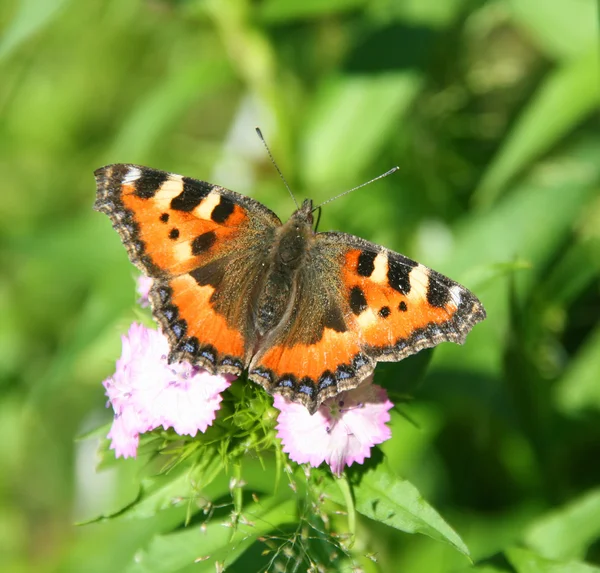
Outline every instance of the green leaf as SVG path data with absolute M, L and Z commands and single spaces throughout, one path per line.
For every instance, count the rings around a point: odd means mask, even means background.
M 520 548 L 512 548 L 505 552 L 508 559 L 518 573 L 600 573 L 600 568 L 592 566 L 582 562 L 577 561 L 559 562 L 547 559 L 531 551 Z
M 149 477 L 143 479 L 137 497 L 124 507 L 112 513 L 100 516 L 85 523 L 89 523 L 118 518 L 127 518 L 142 519 L 151 517 L 164 510 L 176 507 L 193 507 L 197 510 L 200 506 L 198 501 L 204 499 L 209 501 L 224 495 L 229 491 L 227 479 L 216 479 L 223 470 L 222 458 L 214 454 L 206 454 L 203 458 L 204 463 L 191 467 L 184 464 L 177 466 L 170 472 Z
M 487 565 L 478 565 L 456 571 L 456 573 L 509 573 L 508 569 L 500 568 L 495 566 Z
M 297 519 L 296 510 L 296 501 L 292 499 L 283 500 L 274 498 L 264 498 L 261 502 L 244 508 L 242 513 L 243 519 L 232 525 L 231 518 L 208 520 L 206 527 L 191 526 L 171 534 L 156 536 L 150 543 L 148 548 L 137 553 L 133 562 L 126 573 L 176 573 L 186 571 L 214 573 L 217 562 L 221 563 L 226 567 L 235 562 L 259 537 L 267 534 L 282 525 L 293 522 Z
M 5 58 L 17 47 L 51 22 L 54 17 L 58 15 L 60 9 L 66 4 L 68 0 L 21 0 L 16 14 L 13 20 L 4 32 L 2 40 L 0 40 L 0 59 Z
M 142 162 L 150 149 L 164 132 L 169 130 L 174 122 L 195 102 L 200 98 L 223 87 L 227 83 L 231 82 L 234 77 L 232 69 L 227 60 L 200 60 L 188 65 L 161 79 L 154 91 L 149 93 L 138 105 L 123 127 L 108 155 L 108 161 L 119 161 Z
M 479 265 L 519 260 L 532 262 L 534 269 L 546 261 L 571 230 L 573 222 L 587 202 L 597 194 L 596 179 L 599 173 L 597 155 L 600 151 L 600 146 L 594 142 L 589 145 L 585 143 L 571 146 L 565 152 L 569 155 L 557 158 L 549 165 L 540 169 L 517 187 L 491 210 L 466 220 L 457 227 L 454 250 L 443 259 L 432 261 L 440 271 L 453 272 L 456 276 Z
M 561 508 L 548 514 L 535 522 L 528 530 L 525 535 L 525 541 L 528 546 L 546 558 L 561 560 L 585 557 L 587 548 L 600 537 L 600 489 L 596 489 Z M 596 370 L 596 375 L 600 372 L 600 368 Z
M 400 2 L 393 0 L 381 0 L 378 2 L 372 2 L 370 7 L 372 13 L 384 21 L 399 19 L 412 24 L 418 26 L 442 29 L 450 25 L 459 15 L 465 3 L 465 0 L 445 0 L 441 2 L 438 0 L 403 0 Z
M 571 414 L 589 407 L 600 411 L 600 386 L 599 382 L 600 362 L 600 326 L 598 326 L 588 337 L 575 357 L 570 363 L 568 368 L 556 387 L 555 398 L 560 409 Z
M 549 296 L 553 303 L 565 306 L 572 304 L 586 289 L 592 285 L 600 271 L 600 237 L 596 238 L 578 237 L 577 241 L 571 244 L 561 258 L 557 260 L 543 286 L 544 290 Z M 591 224 L 596 225 L 600 228 L 600 216 L 597 222 L 593 220 Z M 590 213 L 591 210 L 586 210 L 586 215 Z
M 356 511 L 374 520 L 408 533 L 420 533 L 449 544 L 468 557 L 470 552 L 460 537 L 422 497 L 416 487 L 409 482 L 398 477 L 390 471 L 384 462 L 375 467 L 360 474 L 360 481 L 353 486 Z M 335 484 L 331 484 L 326 490 L 331 499 L 340 505 L 344 504 L 343 496 Z
M 281 22 L 304 18 L 316 18 L 357 9 L 360 8 L 366 4 L 366 0 L 328 0 L 326 3 L 322 0 L 268 0 L 260 4 L 259 14 L 261 19 L 267 22 Z
M 301 145 L 301 172 L 306 178 L 305 186 L 314 189 L 324 186 L 338 186 L 346 181 L 355 181 L 364 169 L 379 153 L 384 144 L 397 128 L 399 119 L 407 110 L 421 85 L 420 76 L 412 72 L 398 72 L 367 76 L 341 76 L 325 83 L 313 104 Z
M 577 60 L 567 62 L 550 73 L 529 103 L 509 134 L 473 196 L 474 202 L 480 207 L 488 208 L 495 202 L 509 181 L 543 153 L 547 151 L 587 116 L 597 109 L 600 92 L 600 62 L 596 46 Z
M 597 3 L 593 0 L 580 0 L 569 2 L 548 2 L 548 0 L 509 0 L 508 5 L 516 22 L 524 27 L 537 43 L 548 55 L 558 58 L 565 58 L 577 56 L 584 52 L 597 41 Z

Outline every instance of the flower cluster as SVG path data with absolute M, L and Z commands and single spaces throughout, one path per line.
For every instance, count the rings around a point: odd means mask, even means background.
M 159 331 L 134 323 L 122 339 L 123 347 L 122 354 L 116 365 L 116 372 L 104 382 L 109 402 L 114 411 L 114 420 L 108 436 L 117 457 L 136 457 L 140 434 L 161 427 L 166 429 L 172 427 L 177 434 L 194 436 L 199 431 L 204 433 L 214 420 L 222 399 L 221 394 L 232 382 L 232 376 L 213 375 L 205 370 L 185 362 L 168 364 L 169 347 L 167 338 Z M 289 401 L 276 393 L 273 404 L 279 411 L 276 429 L 284 450 L 292 460 L 316 467 L 325 461 L 338 476 L 346 466 L 364 462 L 373 446 L 390 438 L 391 433 L 386 424 L 390 419 L 389 411 L 393 406 L 383 388 L 373 384 L 371 377 L 355 389 L 345 392 L 324 402 L 312 416 L 303 405 Z M 151 280 L 144 277 L 138 281 L 138 292 L 141 296 L 140 304 L 147 306 Z
M 111 446 L 117 456 L 132 457 L 136 455 L 140 434 L 162 426 L 166 429 L 172 426 L 179 435 L 196 435 L 197 431 L 204 432 L 213 421 L 222 399 L 220 393 L 230 385 L 231 378 L 211 374 L 186 362 L 169 364 L 167 359 L 169 348 L 167 338 L 159 331 L 135 323 L 130 326 L 128 334 L 122 338 L 123 347 L 122 356 L 117 362 L 115 374 L 103 382 L 107 395 L 115 413 L 115 417 L 108 436 L 111 440 Z

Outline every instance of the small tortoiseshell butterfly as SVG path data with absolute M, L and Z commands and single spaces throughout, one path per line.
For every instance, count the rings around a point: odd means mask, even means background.
M 108 215 L 126 247 L 132 262 L 143 272 L 154 279 L 150 297 L 154 315 L 171 343 L 170 361 L 187 360 L 214 372 L 238 375 L 247 369 L 249 378 L 267 390 L 304 404 L 312 414 L 324 400 L 357 386 L 374 371 L 377 361 L 396 361 L 444 341 L 462 343 L 473 326 L 486 317 L 482 304 L 469 290 L 446 277 L 402 255 L 352 235 L 336 232 L 314 232 L 312 201 L 307 199 L 284 225 L 272 211 L 255 200 L 213 184 L 141 166 L 117 163 L 96 170 L 97 192 L 95 209 Z

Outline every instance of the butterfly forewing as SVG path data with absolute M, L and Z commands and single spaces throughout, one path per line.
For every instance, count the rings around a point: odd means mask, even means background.
M 281 224 L 276 215 L 259 203 L 247 197 L 209 183 L 136 165 L 111 165 L 95 171 L 98 193 L 95 208 L 108 214 L 126 246 L 132 262 L 155 280 L 150 295 L 155 316 L 170 340 L 173 360 L 187 359 L 213 370 L 241 373 L 247 348 L 249 306 L 253 289 L 268 253 L 261 245 L 271 242 L 274 229 Z

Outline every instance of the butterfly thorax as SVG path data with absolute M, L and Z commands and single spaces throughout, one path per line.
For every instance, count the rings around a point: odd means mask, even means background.
M 275 239 L 261 283 L 257 285 L 258 293 L 258 301 L 254 314 L 254 325 L 259 334 L 263 336 L 272 331 L 288 317 L 293 305 L 297 273 L 304 263 L 314 236 L 312 210 L 312 200 L 306 199 L 301 208 L 294 212 L 288 221 L 277 229 Z

